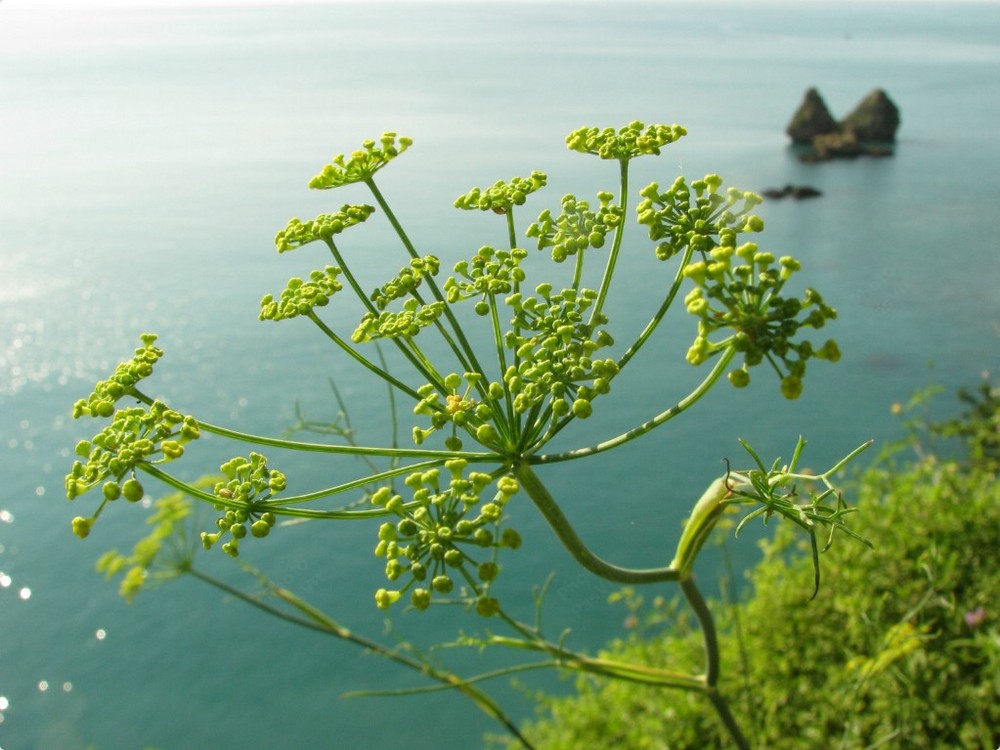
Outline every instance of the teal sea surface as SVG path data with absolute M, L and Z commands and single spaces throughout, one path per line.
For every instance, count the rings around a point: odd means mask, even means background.
M 258 748 L 473 748 L 498 727 L 466 700 L 441 692 L 400 699 L 341 697 L 343 692 L 421 686 L 421 679 L 348 645 L 281 623 L 190 579 L 169 583 L 126 604 L 93 569 L 99 554 L 112 547 L 127 549 L 144 531 L 141 508 L 113 507 L 83 542 L 70 534 L 70 519 L 94 505 L 88 496 L 68 504 L 62 486 L 75 443 L 95 430 L 70 418 L 70 407 L 151 331 L 166 352 L 150 388 L 183 412 L 257 433 L 280 435 L 301 413 L 320 420 L 337 414 L 330 378 L 345 398 L 360 443 L 386 443 L 386 391 L 302 321 L 259 323 L 259 298 L 327 261 L 314 247 L 278 256 L 271 239 L 287 222 L 369 199 L 362 190 L 310 191 L 305 184 L 334 155 L 390 129 L 413 138 L 414 146 L 381 174 L 379 184 L 422 252 L 439 254 L 446 268 L 486 244 L 504 245 L 506 228 L 495 216 L 454 211 L 452 202 L 471 188 L 541 169 L 550 180 L 520 214 L 524 223 L 571 191 L 582 197 L 618 186 L 613 165 L 565 150 L 564 137 L 579 126 L 621 126 L 632 120 L 684 124 L 690 135 L 633 168 L 633 188 L 719 172 L 730 186 L 759 191 L 788 183 L 816 187 L 819 199 L 765 202 L 763 248 L 802 259 L 801 284 L 816 287 L 841 314 L 830 330 L 844 354 L 839 364 L 811 363 L 802 398 L 788 403 L 762 368 L 747 391 L 721 384 L 704 403 L 629 448 L 546 470 L 543 477 L 594 551 L 625 565 L 652 566 L 669 561 L 685 512 L 747 439 L 765 456 L 789 455 L 800 433 L 809 440 L 804 462 L 820 470 L 869 438 L 884 446 L 902 434 L 890 407 L 932 383 L 953 391 L 1000 367 L 1000 145 L 1000 4 L 945 2 L 373 3 L 94 6 L 0 2 L 0 638 L 0 749 L 7 750 Z M 377 523 L 282 527 L 265 543 L 248 545 L 244 557 L 354 630 L 424 645 L 459 631 L 442 613 L 393 613 L 390 628 L 372 598 L 384 581 L 381 562 L 372 555 Z M 613 588 L 575 569 L 529 502 L 509 506 L 525 546 L 509 556 L 502 579 L 520 615 L 531 617 L 529 585 L 555 572 L 544 609 L 552 637 L 570 626 L 569 644 L 589 649 L 624 633 L 624 612 L 605 602 Z M 783 131 L 807 88 L 816 86 L 838 118 L 878 86 L 898 104 L 902 120 L 893 157 L 803 165 Z M 704 374 L 683 360 L 695 326 L 679 309 L 573 441 L 583 446 L 619 433 L 686 395 Z M 636 226 L 621 261 L 624 278 L 606 308 L 621 341 L 649 318 L 641 302 L 670 282 Z M 408 261 L 386 227 L 373 220 L 342 242 L 367 286 L 380 285 Z M 310 491 L 358 476 L 357 463 L 280 456 L 295 491 Z M 191 480 L 240 450 L 206 437 L 180 465 Z M 520 690 L 502 679 L 493 687 L 520 719 L 532 711 Z M 441 657 L 472 672 L 496 666 L 494 656 L 447 652 Z M 752 564 L 757 550 L 751 535 L 726 545 L 739 571 Z M 236 566 L 216 549 L 202 564 L 228 580 L 240 581 Z M 709 554 L 698 574 L 715 581 L 721 566 Z M 524 678 L 524 685 L 562 690 L 568 683 Z M 951 412 L 953 400 L 942 397 L 932 408 Z

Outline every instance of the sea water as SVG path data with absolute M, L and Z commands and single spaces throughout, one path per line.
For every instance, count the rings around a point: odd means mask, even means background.
M 483 732 L 500 729 L 462 698 L 441 693 L 403 699 L 339 698 L 347 690 L 420 686 L 421 679 L 347 645 L 279 622 L 190 579 L 142 593 L 130 607 L 92 569 L 108 547 L 127 549 L 142 532 L 141 510 L 112 507 L 85 542 L 70 536 L 69 519 L 93 506 L 89 496 L 67 504 L 62 487 L 74 443 L 95 429 L 69 419 L 70 405 L 152 330 L 167 353 L 150 387 L 184 412 L 256 433 L 281 434 L 302 413 L 321 420 L 338 412 L 328 380 L 338 384 L 362 443 L 385 443 L 385 393 L 302 321 L 260 324 L 256 319 L 259 297 L 327 261 L 317 247 L 278 257 L 270 239 L 287 221 L 369 199 L 362 191 L 310 192 L 305 183 L 329 158 L 389 129 L 414 138 L 415 146 L 380 175 L 380 184 L 420 249 L 452 262 L 506 241 L 502 220 L 450 208 L 468 188 L 542 169 L 550 179 L 520 215 L 526 221 L 571 190 L 582 197 L 617 187 L 614 166 L 564 150 L 563 136 L 580 125 L 619 126 L 633 119 L 686 125 L 691 135 L 633 167 L 633 187 L 714 172 L 744 190 L 805 183 L 823 192 L 816 200 L 762 205 L 764 248 L 803 259 L 801 278 L 841 311 L 831 330 L 844 352 L 840 364 L 812 363 L 801 400 L 785 403 L 763 369 L 746 392 L 722 385 L 704 403 L 629 449 L 546 470 L 542 476 L 595 551 L 625 565 L 667 562 L 689 505 L 730 460 L 744 461 L 736 437 L 748 439 L 766 458 L 789 454 L 799 433 L 809 440 L 805 462 L 820 470 L 868 438 L 886 445 L 902 433 L 890 407 L 932 383 L 951 391 L 997 367 L 1000 314 L 995 203 L 1000 191 L 995 125 L 1000 117 L 1000 7 L 992 4 L 791 2 L 270 4 L 109 6 L 6 0 L 0 4 L 0 638 L 0 746 L 6 750 L 98 748 L 304 748 L 477 747 Z M 374 525 L 280 527 L 266 542 L 247 544 L 244 557 L 357 631 L 424 644 L 456 634 L 457 626 L 436 614 L 394 614 L 389 631 L 371 596 L 384 582 L 373 548 Z M 623 612 L 604 603 L 612 588 L 575 569 L 526 500 L 510 508 L 526 544 L 509 558 L 499 584 L 513 599 L 550 570 L 557 573 L 543 610 L 550 637 L 572 626 L 569 644 L 588 649 L 623 633 Z M 804 166 L 789 148 L 783 129 L 810 86 L 817 86 L 835 115 L 844 116 L 871 88 L 885 88 L 902 112 L 894 157 Z M 681 310 L 635 362 L 602 409 L 565 444 L 586 444 L 617 434 L 684 396 L 704 374 L 682 360 L 695 326 Z M 620 340 L 645 322 L 641 301 L 670 283 L 635 230 L 622 259 L 623 282 L 607 309 Z M 374 287 L 407 263 L 389 232 L 370 221 L 342 243 L 359 273 Z M 304 492 L 358 476 L 358 464 L 280 457 L 296 489 Z M 205 439 L 180 466 L 191 479 L 242 449 Z M 200 564 L 233 582 L 243 579 L 217 549 Z M 752 538 L 727 544 L 739 570 L 755 559 Z M 531 706 L 503 679 L 495 687 L 522 719 Z M 446 654 L 470 673 L 495 666 L 497 659 Z M 721 570 L 710 554 L 698 571 L 710 588 Z

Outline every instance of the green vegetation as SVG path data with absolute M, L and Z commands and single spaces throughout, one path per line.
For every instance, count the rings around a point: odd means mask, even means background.
M 817 597 L 808 601 L 808 571 L 799 562 L 807 552 L 787 527 L 778 527 L 774 538 L 763 543 L 763 559 L 749 574 L 754 592 L 741 604 L 717 607 L 721 658 L 726 667 L 719 684 L 753 748 L 959 748 L 993 750 L 1000 744 L 1000 488 L 997 478 L 997 426 L 1000 419 L 1000 391 L 985 384 L 977 391 L 960 394 L 970 408 L 959 418 L 928 426 L 885 455 L 856 479 L 854 529 L 872 542 L 874 550 L 842 545 L 831 548 L 825 559 L 826 576 Z M 618 748 L 622 750 L 727 747 L 728 741 L 708 707 L 691 693 L 652 691 L 587 676 L 579 679 L 575 696 L 540 699 L 545 715 L 525 731 L 539 749 Z M 629 608 L 632 635 L 609 645 L 604 658 L 695 669 L 703 658 L 696 624 L 677 601 L 647 601 L 633 588 L 615 596 Z M 944 457 L 952 446 L 934 443 L 938 435 L 962 437 L 966 445 L 958 458 Z

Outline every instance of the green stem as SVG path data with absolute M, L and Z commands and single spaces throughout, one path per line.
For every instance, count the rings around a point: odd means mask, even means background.
M 689 246 L 683 257 L 676 273 L 674 281 L 666 297 L 658 310 L 636 340 L 622 356 L 618 362 L 619 370 L 623 368 L 628 362 L 639 350 L 658 326 L 665 314 L 672 304 L 683 282 L 683 272 L 690 260 L 694 250 Z
M 750 746 L 730 710 L 727 702 L 717 690 L 720 660 L 717 633 L 712 615 L 693 578 L 689 577 L 679 580 L 682 592 L 694 611 L 701 628 L 705 650 L 706 664 L 705 681 L 709 689 L 706 693 L 734 742 L 740 750 L 749 750 Z
M 481 367 L 471 346 L 440 289 L 433 278 L 428 275 L 425 279 L 435 299 L 445 304 L 444 313 L 469 361 L 476 372 L 485 374 L 485 370 Z M 373 179 L 370 177 L 364 181 L 387 218 L 407 251 L 413 259 L 419 259 L 419 255 Z
M 612 278 L 623 239 L 625 223 L 623 220 L 616 229 L 613 245 L 608 258 L 598 295 L 589 319 L 589 325 L 594 326 L 599 317 L 609 290 Z M 627 201 L 628 183 L 628 168 L 629 162 L 628 158 L 619 159 L 620 170 L 620 195 L 619 206 L 624 216 Z
M 729 346 L 724 349 L 720 358 L 711 371 L 697 388 L 677 403 L 646 422 L 621 435 L 595 445 L 558 454 L 551 454 L 526 457 L 533 464 L 545 464 L 577 459 L 616 448 L 649 432 L 683 412 L 699 400 L 717 381 L 736 354 L 735 348 Z M 546 434 L 546 441 L 551 438 L 552 434 Z
M 515 465 L 515 472 L 522 488 L 533 501 L 551 527 L 562 544 L 578 563 L 591 572 L 605 579 L 620 583 L 633 584 L 678 580 L 678 571 L 672 567 L 641 569 L 624 568 L 608 562 L 593 553 L 580 538 L 550 493 L 527 463 L 522 462 Z
M 491 697 L 454 674 L 437 668 L 426 662 L 418 660 L 344 628 L 320 611 L 287 590 L 277 586 L 261 576 L 257 576 L 270 593 L 300 611 L 304 616 L 297 616 L 265 602 L 190 566 L 186 571 L 198 579 L 272 616 L 307 629 L 317 631 L 351 643 L 453 688 L 467 697 L 482 711 L 498 722 L 528 750 L 534 750 L 534 746 L 522 734 L 516 725 Z
M 357 362 L 382 379 L 408 395 L 418 402 L 422 398 L 417 392 L 397 379 L 384 369 L 376 365 L 362 355 L 333 331 L 310 309 L 305 315 L 329 338 Z

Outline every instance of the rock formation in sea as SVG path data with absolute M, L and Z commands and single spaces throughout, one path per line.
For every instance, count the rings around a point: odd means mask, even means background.
M 893 149 L 884 144 L 893 142 L 900 122 L 899 110 L 883 89 L 875 89 L 863 98 L 851 113 L 838 124 L 832 117 L 817 89 L 810 88 L 785 131 L 796 145 L 809 145 L 810 149 L 798 156 L 804 162 L 816 162 L 862 156 L 892 156 Z
M 800 200 L 822 196 L 821 191 L 810 186 L 799 186 L 787 184 L 781 188 L 768 188 L 762 191 L 762 195 L 767 198 L 774 199 L 781 199 L 786 197 L 790 197 L 796 200 Z
M 810 144 L 815 136 L 838 131 L 839 127 L 816 88 L 811 88 L 806 91 L 804 99 L 785 130 L 795 143 Z
M 897 107 L 882 89 L 875 89 L 869 93 L 845 119 L 841 124 L 841 130 L 851 129 L 859 141 L 893 141 L 900 122 L 899 112 Z

